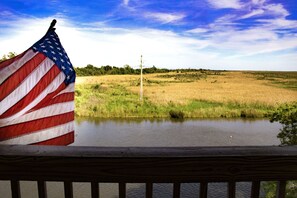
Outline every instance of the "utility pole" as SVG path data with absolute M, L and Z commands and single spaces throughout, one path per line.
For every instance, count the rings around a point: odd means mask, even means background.
M 140 101 L 143 101 L 143 65 L 141 64 L 143 64 L 142 60 L 142 56 L 141 54 L 140 67 Z

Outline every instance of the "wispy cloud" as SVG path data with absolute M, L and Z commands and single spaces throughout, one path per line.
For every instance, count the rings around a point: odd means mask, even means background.
M 178 12 L 163 12 L 155 11 L 155 10 L 151 8 L 146 8 L 150 5 L 154 5 L 155 3 L 136 0 L 123 0 L 123 1 L 120 7 L 124 8 L 124 10 L 118 9 L 117 12 L 118 12 L 120 16 L 122 12 L 128 11 L 129 12 L 125 14 L 127 15 L 135 17 L 133 18 L 145 19 L 145 20 L 149 19 L 149 20 L 154 22 L 158 22 L 162 24 L 172 24 L 178 22 L 179 22 L 186 16 L 184 13 Z
M 266 4 L 268 5 L 264 5 L 263 8 L 269 13 L 267 14 L 277 15 L 275 16 L 285 17 L 289 15 L 289 12 L 284 8 L 282 4 Z
M 64 18 L 57 18 L 56 30 L 59 35 L 63 45 L 69 56 L 72 62 L 76 66 L 84 66 L 90 63 L 98 66 L 110 64 L 111 65 L 122 66 L 126 63 L 136 67 L 139 63 L 139 58 L 140 54 L 144 55 L 148 66 L 155 65 L 161 67 L 168 66 L 172 67 L 187 66 L 191 64 L 190 62 L 199 57 L 204 60 L 210 59 L 214 56 L 211 52 L 206 54 L 198 51 L 202 46 L 206 46 L 206 42 L 195 39 L 181 36 L 173 32 L 147 28 L 130 29 L 122 28 L 115 28 L 101 24 L 97 27 L 91 26 L 88 28 L 86 23 L 83 27 L 75 25 L 70 21 Z M 10 51 L 14 51 L 20 53 L 26 49 L 44 35 L 52 17 L 40 19 L 21 19 L 14 21 L 15 26 L 11 27 L 7 32 L 8 36 L 4 39 L 0 39 L 0 54 L 5 54 Z M 171 57 L 181 57 L 178 61 L 173 62 Z M 26 23 L 26 26 L 21 25 Z
M 269 1 L 261 0 L 254 0 L 254 1 L 246 3 L 242 8 L 243 12 L 245 10 L 249 12 L 244 16 L 241 18 L 247 18 L 252 17 L 258 15 L 263 15 L 277 17 L 283 17 L 283 18 L 289 15 L 289 12 L 285 9 L 283 5 L 279 3 L 270 3 Z
M 123 4 L 126 6 L 128 6 L 129 2 L 129 0 L 123 0 Z
M 289 13 L 284 7 L 281 3 L 270 3 L 270 1 L 264 0 L 254 0 L 246 2 L 243 2 L 239 0 L 219 0 L 221 1 L 213 0 L 207 0 L 212 7 L 216 9 L 232 8 L 241 12 L 237 13 L 242 16 L 237 17 L 240 19 L 244 19 L 252 17 L 261 15 L 265 15 L 279 17 L 285 17 L 289 15 Z M 244 14 L 242 15 L 242 13 L 246 13 Z
M 268 28 L 266 29 L 276 30 L 276 31 L 281 29 L 285 29 L 285 30 L 290 32 L 290 30 L 296 30 L 297 26 L 297 20 L 290 20 L 282 18 L 277 18 L 275 19 L 258 19 L 257 22 L 261 23 L 263 27 Z
M 227 8 L 231 8 L 238 9 L 242 7 L 243 6 L 241 2 L 239 1 L 241 0 L 207 0 L 210 5 L 214 8 L 218 9 Z
M 262 9 L 257 9 L 253 10 L 246 14 L 240 17 L 240 19 L 244 19 L 251 18 L 252 17 L 261 15 L 265 13 L 266 12 Z
M 15 16 L 16 15 L 11 12 L 6 10 L 0 12 L 0 17 L 11 18 Z
M 209 31 L 207 28 L 193 28 L 195 29 L 187 30 L 186 33 L 191 33 L 196 34 L 205 33 Z
M 108 64 L 118 66 L 126 64 L 137 67 L 140 54 L 144 55 L 147 66 L 168 67 L 166 68 L 189 67 L 219 69 L 237 69 L 296 70 L 297 44 L 297 20 L 287 17 L 290 13 L 283 4 L 262 0 L 243 1 L 228 0 L 216 1 L 206 0 L 211 7 L 207 6 L 198 12 L 188 9 L 192 4 L 182 5 L 184 9 L 177 9 L 175 5 L 164 10 L 164 5 L 168 6 L 168 2 L 132 0 L 122 0 L 105 14 L 99 14 L 103 17 L 92 20 L 75 20 L 64 12 L 53 16 L 41 17 L 28 16 L 7 11 L 0 13 L 0 30 L 5 30 L 0 32 L 0 55 L 13 51 L 20 53 L 29 47 L 44 34 L 52 18 L 57 18 L 57 31 L 72 62 L 76 66 L 84 66 L 88 64 L 99 66 Z M 203 12 L 211 12 L 205 20 Z M 218 2 L 226 2 L 224 5 Z
M 185 16 L 184 14 L 178 13 L 169 13 L 153 12 L 147 12 L 142 15 L 146 18 L 147 18 L 163 23 L 174 23 L 182 20 Z
M 232 12 L 219 17 L 211 23 L 186 31 L 186 33 L 202 38 L 208 41 L 208 47 L 218 52 L 226 58 L 235 58 L 250 57 L 266 54 L 271 54 L 289 50 L 295 51 L 296 56 L 297 41 L 296 36 L 297 20 L 290 20 L 285 18 L 290 14 L 282 4 L 269 3 L 269 1 L 261 0 L 254 0 L 243 4 L 239 1 L 235 1 L 241 6 L 232 6 L 235 10 Z M 249 19 L 249 26 L 245 26 L 244 21 L 242 20 Z M 215 8 L 226 8 L 223 6 L 218 6 Z

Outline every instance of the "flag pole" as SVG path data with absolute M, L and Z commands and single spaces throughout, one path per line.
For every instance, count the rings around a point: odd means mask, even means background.
M 47 34 L 50 32 L 55 30 L 54 26 L 56 25 L 57 20 L 55 19 L 53 19 L 51 23 L 49 28 L 48 29 L 46 33 Z

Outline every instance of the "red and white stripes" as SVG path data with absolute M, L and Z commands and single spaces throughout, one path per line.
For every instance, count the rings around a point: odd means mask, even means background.
M 9 60 L 0 63 L 0 144 L 45 144 L 66 145 L 72 143 L 74 139 L 74 83 L 69 84 L 68 86 L 64 83 L 65 75 L 54 62 L 43 54 L 30 49 L 22 54 L 14 58 L 13 61 Z

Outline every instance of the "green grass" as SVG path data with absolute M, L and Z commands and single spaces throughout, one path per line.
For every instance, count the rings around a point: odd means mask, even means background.
M 76 115 L 80 116 L 103 117 L 109 118 L 110 117 L 159 117 L 163 114 L 155 106 L 149 103 L 145 99 L 143 102 L 139 100 L 139 96 L 127 91 L 123 86 L 117 85 L 112 85 L 107 88 L 95 88 L 98 86 L 90 85 L 78 85 L 76 89 L 76 93 L 81 93 L 76 95 L 75 103 L 76 105 Z
M 184 113 L 184 117 L 189 118 L 217 118 L 221 117 L 226 118 L 262 118 L 270 111 L 274 108 L 270 106 L 261 105 L 257 104 L 249 104 L 227 103 L 222 103 L 205 101 L 194 100 L 185 105 L 171 105 L 170 108 L 171 110 L 180 111 Z
M 266 113 L 273 109 L 272 107 L 261 104 L 250 104 L 228 103 L 222 103 L 199 100 L 193 100 L 184 105 L 170 102 L 166 104 L 155 104 L 151 102 L 146 98 L 141 102 L 138 95 L 128 91 L 125 87 L 121 85 L 113 84 L 107 87 L 101 84 L 89 85 L 91 84 L 84 84 L 82 85 L 77 85 L 75 92 L 76 95 L 75 102 L 76 107 L 75 112 L 77 116 L 82 116 L 106 118 L 165 118 L 172 117 L 172 112 L 176 112 L 180 115 L 182 114 L 184 118 L 217 118 L 221 117 L 228 118 L 237 118 L 241 117 L 246 118 L 260 118 L 264 117 Z
M 161 78 L 170 78 L 174 80 L 168 82 L 175 82 L 173 83 L 180 82 L 182 83 L 187 82 L 193 82 L 198 80 L 205 79 L 209 76 L 214 75 L 224 75 L 224 73 L 220 71 L 202 70 L 201 71 L 191 72 L 185 72 L 165 74 L 161 74 L 156 76 L 156 77 Z
M 297 90 L 297 72 L 252 72 L 253 75 L 255 75 L 256 79 L 261 80 L 266 80 L 270 81 L 271 85 L 277 86 L 278 87 L 290 89 L 295 90 Z
M 171 78 L 175 80 L 171 82 L 193 82 L 201 79 L 205 79 L 207 76 L 206 74 L 202 73 L 198 72 L 200 73 L 186 73 L 170 74 L 166 74 L 158 75 L 155 77 L 162 78 Z

